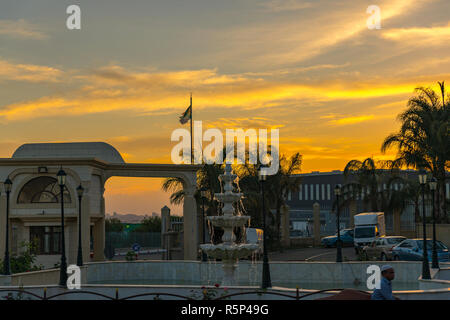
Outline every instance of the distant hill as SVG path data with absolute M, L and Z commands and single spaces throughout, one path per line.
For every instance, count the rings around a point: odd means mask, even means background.
M 115 212 L 111 215 L 112 214 L 106 214 L 106 218 L 114 218 L 118 219 L 123 223 L 141 223 L 143 219 L 144 219 L 150 216 L 151 215 L 145 214 L 146 215 L 130 214 L 120 214 Z M 152 216 L 160 216 L 156 213 L 152 213 Z

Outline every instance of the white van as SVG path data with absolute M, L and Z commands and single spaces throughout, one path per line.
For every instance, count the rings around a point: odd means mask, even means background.
M 259 248 L 257 252 L 257 257 L 261 256 L 263 252 L 263 236 L 264 232 L 262 229 L 252 228 L 246 228 L 246 243 L 254 244 L 258 244 Z
M 361 213 L 354 216 L 354 244 L 356 252 L 363 247 L 372 243 L 376 238 L 385 236 L 385 221 L 383 212 L 369 212 L 367 213 Z

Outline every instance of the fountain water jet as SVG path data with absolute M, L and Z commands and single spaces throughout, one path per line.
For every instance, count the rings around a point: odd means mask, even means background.
M 223 183 L 223 188 L 221 193 L 215 193 L 215 199 L 224 204 L 222 209 L 223 215 L 217 216 L 211 216 L 207 218 L 212 225 L 223 229 L 224 233 L 222 237 L 222 243 L 216 245 L 212 244 L 204 244 L 199 246 L 209 257 L 222 260 L 224 275 L 222 282 L 222 286 L 228 286 L 236 284 L 234 275 L 238 260 L 244 257 L 251 256 L 258 248 L 258 244 L 246 244 L 248 243 L 237 244 L 233 231 L 234 227 L 243 228 L 246 222 L 250 221 L 250 217 L 241 215 L 233 208 L 233 204 L 242 198 L 242 193 L 234 193 L 232 184 L 236 179 L 238 175 L 231 173 L 231 164 L 226 164 L 225 169 L 225 173 L 219 176 L 219 180 Z

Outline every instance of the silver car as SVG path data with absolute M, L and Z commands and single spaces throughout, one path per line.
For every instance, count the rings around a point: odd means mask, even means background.
M 379 260 L 383 261 L 388 260 L 393 260 L 392 250 L 394 247 L 406 239 L 406 237 L 400 236 L 387 236 L 378 238 L 374 241 L 368 246 L 363 246 L 362 253 L 365 260 Z

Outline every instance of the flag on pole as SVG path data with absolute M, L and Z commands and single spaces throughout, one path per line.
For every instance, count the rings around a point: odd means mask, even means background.
M 185 124 L 186 123 L 190 120 L 191 120 L 192 116 L 192 101 L 190 105 L 182 115 L 181 115 L 179 120 L 181 124 Z

